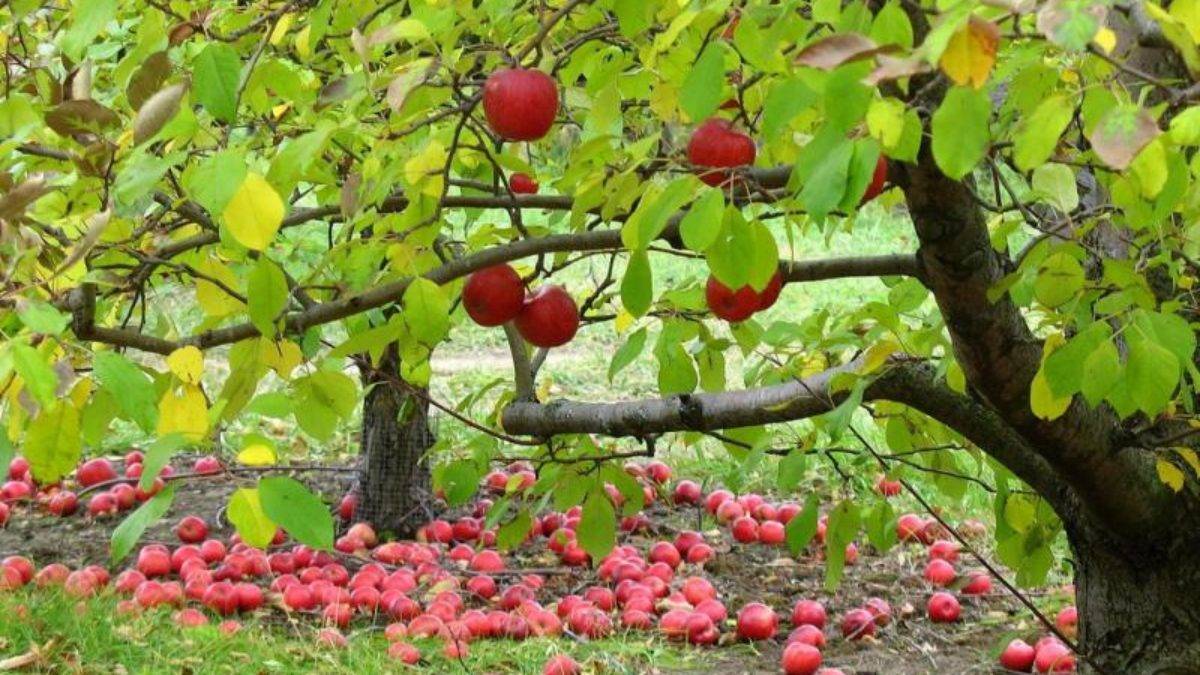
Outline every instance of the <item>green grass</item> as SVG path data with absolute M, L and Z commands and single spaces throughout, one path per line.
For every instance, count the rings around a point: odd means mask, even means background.
M 81 603 L 55 590 L 36 589 L 0 595 L 0 614 L 13 618 L 22 606 L 25 619 L 0 621 L 0 660 L 22 654 L 36 647 L 44 652 L 35 669 L 43 672 L 126 673 L 374 673 L 406 670 L 388 657 L 383 629 L 357 628 L 348 633 L 349 645 L 345 650 L 323 646 L 316 643 L 317 625 L 310 621 L 266 620 L 243 618 L 242 630 L 230 637 L 219 632 L 215 619 L 204 627 L 183 629 L 174 624 L 171 610 L 154 610 L 126 618 L 115 614 L 116 598 L 109 592 Z M 540 673 L 544 662 L 554 654 L 567 652 L 580 662 L 591 661 L 599 671 L 616 674 L 647 672 L 651 667 L 682 670 L 698 666 L 704 653 L 667 645 L 647 634 L 632 634 L 591 642 L 575 642 L 566 638 L 472 643 L 465 662 L 450 661 L 442 655 L 440 640 L 414 640 L 423 655 L 421 672 L 470 673 L 489 672 Z

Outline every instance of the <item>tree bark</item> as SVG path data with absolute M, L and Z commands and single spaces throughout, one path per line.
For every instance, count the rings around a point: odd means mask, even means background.
M 425 455 L 436 439 L 429 427 L 428 401 L 400 387 L 399 359 L 395 344 L 389 346 L 376 367 L 363 367 L 362 379 L 367 392 L 364 396 L 356 520 L 370 523 L 381 533 L 391 533 L 399 537 L 410 537 L 432 514 L 431 478 Z
M 1076 520 L 1066 524 L 1076 566 L 1076 601 L 1079 613 L 1079 646 L 1099 672 L 1114 675 L 1195 675 L 1200 673 L 1200 567 L 1195 560 L 1200 547 L 1200 522 L 1181 523 L 1181 529 L 1161 545 L 1133 544 L 1112 538 L 1104 528 Z M 1088 672 L 1089 664 L 1081 664 L 1083 671 Z

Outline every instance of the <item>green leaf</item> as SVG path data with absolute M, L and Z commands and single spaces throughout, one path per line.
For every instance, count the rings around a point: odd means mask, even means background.
M 1180 380 L 1180 364 L 1174 353 L 1135 329 L 1127 333 L 1128 351 L 1124 380 L 1129 393 L 1140 410 L 1152 418 L 1165 410 Z
M 155 480 L 177 450 L 187 445 L 187 438 L 182 434 L 177 432 L 158 437 L 146 452 L 143 462 L 143 471 L 138 483 L 142 490 L 149 491 L 152 487 Z
M 1043 305 L 1053 308 L 1062 305 L 1073 298 L 1082 288 L 1086 280 L 1084 272 L 1078 261 L 1068 253 L 1056 253 L 1043 261 L 1034 284 L 1034 296 Z
M 264 255 L 260 255 L 256 263 L 249 273 L 247 291 L 247 306 L 251 321 L 261 334 L 268 337 L 274 336 L 276 332 L 276 320 L 287 306 L 289 291 L 286 279 L 282 270 Z
M 800 112 L 815 105 L 818 97 L 816 92 L 798 78 L 791 78 L 777 83 L 772 87 L 763 104 L 762 135 L 764 139 L 772 140 L 789 125 Z
M 717 189 L 705 189 L 698 200 L 694 202 L 680 223 L 680 234 L 683 242 L 690 250 L 703 253 L 718 237 L 721 231 L 725 206 L 723 193 Z
M 722 100 L 723 89 L 725 81 L 723 48 L 716 43 L 709 43 L 691 69 L 683 83 L 679 96 L 680 106 L 693 123 L 698 123 L 714 113 Z
M 934 158 L 942 172 L 949 177 L 958 180 L 969 174 L 984 157 L 990 140 L 989 123 L 991 112 L 991 102 L 985 90 L 976 90 L 970 87 L 955 86 L 949 91 L 932 119 L 932 146 Z
M 117 564 L 128 556 L 148 527 L 162 518 L 169 509 L 175 496 L 176 484 L 171 482 L 155 496 L 147 501 L 131 514 L 113 531 L 110 542 L 110 558 L 113 564 Z
M 77 0 L 68 5 L 71 9 L 70 29 L 60 35 L 59 46 L 64 54 L 77 63 L 83 60 L 85 50 L 116 15 L 118 4 L 117 0 Z
M 18 310 L 18 315 L 22 323 L 33 332 L 51 335 L 60 335 L 71 322 L 71 318 L 48 303 L 37 300 L 22 303 Z
M 1071 396 L 1082 389 L 1084 377 L 1084 362 L 1102 343 L 1106 343 L 1112 331 L 1104 322 L 1094 322 L 1074 336 L 1068 342 L 1052 352 L 1045 360 L 1042 368 L 1051 391 L 1057 397 Z
M 808 494 L 804 509 L 785 525 L 785 536 L 788 547 L 793 556 L 799 556 L 816 534 L 819 516 L 819 498 L 815 492 Z
M 616 375 L 634 361 L 643 351 L 647 337 L 647 329 L 643 327 L 632 333 L 629 337 L 616 351 L 608 368 L 608 379 L 611 384 Z
M 24 382 L 24 387 L 42 407 L 52 406 L 57 401 L 56 390 L 59 381 L 58 377 L 52 366 L 48 364 L 40 352 L 24 342 L 13 342 L 12 347 L 12 356 L 13 366 Z
M 635 317 L 643 316 L 653 304 L 653 279 L 648 254 L 645 249 L 639 249 L 632 252 L 622 280 L 620 290 L 622 302 L 626 310 Z
M 1079 197 L 1075 179 L 1075 171 L 1070 167 L 1062 164 L 1051 163 L 1041 165 L 1034 169 L 1031 184 L 1034 193 L 1043 198 L 1061 212 L 1068 213 L 1074 210 L 1079 204 Z
M 1083 365 L 1083 376 L 1081 380 L 1081 391 L 1088 404 L 1094 407 L 1098 405 L 1118 383 L 1122 376 L 1122 369 L 1117 348 L 1110 340 L 1105 340 L 1096 346 L 1092 352 L 1087 357 Z
M 1028 171 L 1046 162 L 1052 154 L 1059 140 L 1073 116 L 1074 109 L 1064 96 L 1056 95 L 1045 99 L 1031 114 L 1020 121 L 1014 139 L 1014 160 L 1020 171 Z
M 795 448 L 779 459 L 777 471 L 778 471 L 777 481 L 780 492 L 786 494 L 794 492 L 803 478 L 807 463 L 807 454 L 803 449 Z
M 198 102 L 217 120 L 231 124 L 236 118 L 237 94 L 241 68 L 240 58 L 236 50 L 230 45 L 220 42 L 211 42 L 197 55 L 193 64 L 193 91 Z
M 598 484 L 588 495 L 583 505 L 580 523 L 576 531 L 580 545 L 595 561 L 603 558 L 615 546 L 616 528 L 614 508 L 605 491 Z
M 334 541 L 334 525 L 330 509 L 303 484 L 290 477 L 282 476 L 260 479 L 258 487 L 258 493 L 263 511 L 267 517 L 299 542 L 319 550 L 332 550 Z
M 466 504 L 475 493 L 482 477 L 476 462 L 468 459 L 459 459 L 444 465 L 439 474 L 439 485 L 444 492 L 449 505 L 453 507 Z
M 73 470 L 78 463 L 82 452 L 82 442 L 79 424 L 79 412 L 65 399 L 42 409 L 29 425 L 22 446 L 22 452 L 30 463 L 33 476 L 41 483 L 55 483 Z
M 269 545 L 275 534 L 277 527 L 265 513 L 258 488 L 239 488 L 231 496 L 227 510 L 227 516 L 239 535 L 248 545 L 262 549 Z
M 449 329 L 450 300 L 442 288 L 432 281 L 418 276 L 409 285 L 403 295 L 404 318 L 412 337 L 424 345 L 431 348 L 445 338 Z
M 1134 323 L 1144 334 L 1153 336 L 1156 342 L 1172 352 L 1181 364 L 1191 361 L 1197 345 L 1197 338 L 1187 320 L 1175 314 L 1139 310 L 1133 314 Z
M 882 498 L 868 513 L 864 522 L 869 542 L 880 552 L 886 552 L 897 543 L 897 535 L 894 523 L 894 512 L 888 500 Z
M 621 237 L 626 249 L 645 249 L 659 236 L 667 224 L 669 218 L 693 197 L 699 184 L 698 179 L 690 175 L 686 175 L 674 180 L 661 191 L 651 197 L 650 193 L 644 195 L 638 207 L 622 227 Z
M 822 218 L 837 207 L 842 201 L 843 196 L 846 192 L 850 169 L 850 165 L 854 152 L 854 143 L 848 139 L 844 139 L 827 151 L 805 182 L 799 196 L 800 200 L 808 214 L 814 218 Z
M 114 396 L 123 414 L 148 433 L 153 431 L 157 424 L 157 403 L 153 382 L 147 374 L 122 354 L 111 351 L 102 351 L 96 353 L 93 359 L 93 373 L 102 386 Z
M 514 518 L 500 527 L 497 532 L 496 538 L 497 546 L 502 550 L 511 550 L 523 543 L 533 524 L 531 515 L 528 509 L 521 509 Z
M 183 175 L 183 184 L 189 195 L 210 213 L 218 214 L 223 213 L 243 182 L 248 171 L 246 157 L 244 151 L 231 149 L 214 153 L 188 166 Z

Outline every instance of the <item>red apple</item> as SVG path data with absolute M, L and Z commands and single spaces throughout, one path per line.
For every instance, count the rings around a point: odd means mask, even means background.
M 164 546 L 151 544 L 144 547 L 140 550 L 136 563 L 136 569 L 149 578 L 164 576 L 170 574 L 171 570 L 170 554 Z
M 990 576 L 986 571 L 979 570 L 968 573 L 967 582 L 959 591 L 965 595 L 980 595 L 985 594 L 991 591 L 992 585 Z
M 515 320 L 515 324 L 519 332 L 527 341 L 536 346 L 546 348 L 561 346 L 569 342 L 575 335 L 579 325 L 578 309 L 574 300 L 561 286 L 546 284 L 527 296 L 521 309 Z
M 4 527 L 8 520 L 10 516 L 10 508 L 8 504 L 0 500 L 0 527 Z
M 948 562 L 953 563 L 958 560 L 960 547 L 956 542 L 947 540 L 936 540 L 929 546 L 928 553 L 930 559 L 942 559 Z
M 668 465 L 660 461 L 655 460 L 648 463 L 645 468 L 647 474 L 651 480 L 660 485 L 667 483 L 670 479 L 672 475 L 672 470 Z
M 758 533 L 760 542 L 769 545 L 780 545 L 784 543 L 786 539 L 786 529 L 784 524 L 773 520 L 769 520 L 760 524 Z
M 492 73 L 484 84 L 482 101 L 486 118 L 492 130 L 503 139 L 517 141 L 528 141 L 540 139 L 547 133 L 553 124 L 558 108 L 558 90 L 556 82 L 549 76 L 537 69 L 505 68 Z
M 544 665 L 543 670 L 543 675 L 580 675 L 581 671 L 580 665 L 573 659 L 569 656 L 564 654 L 560 654 L 550 658 Z
M 957 599 L 951 594 L 944 592 L 937 592 L 932 595 L 928 601 L 927 606 L 927 612 L 930 620 L 936 623 L 949 623 L 958 621 L 961 614 L 961 607 Z
M 737 618 L 737 633 L 739 637 L 749 640 L 765 640 L 773 638 L 777 632 L 778 620 L 777 616 L 772 609 L 761 603 L 751 603 L 744 606 L 739 612 Z
M 539 186 L 538 182 L 528 175 L 522 172 L 518 172 L 511 175 L 508 182 L 510 191 L 515 194 L 534 194 L 538 192 Z
M 114 515 L 118 512 L 118 505 L 116 500 L 111 493 L 103 492 L 95 495 L 89 500 L 88 507 L 88 514 L 93 517 L 104 517 Z
M 727 500 L 718 506 L 715 516 L 718 521 L 723 524 L 728 524 L 744 516 L 746 511 L 743 506 L 734 500 Z
M 999 657 L 999 664 L 1004 668 L 1011 671 L 1028 672 L 1032 669 L 1035 659 L 1035 649 L 1023 640 L 1013 639 L 1005 648 Z
M 896 527 L 897 536 L 900 541 L 919 541 L 923 530 L 925 526 L 924 520 L 918 515 L 909 513 L 899 517 Z
M 810 645 L 819 649 L 824 648 L 826 644 L 826 640 L 823 631 L 815 626 L 807 624 L 803 624 L 796 627 L 789 635 L 787 639 L 787 643 L 799 642 Z
M 699 170 L 699 175 L 702 181 L 711 186 L 720 186 L 730 180 L 730 174 L 728 169 L 753 164 L 756 154 L 756 148 L 753 140 L 748 136 L 733 129 L 729 121 L 717 118 L 710 118 L 699 125 L 693 133 L 687 148 L 688 161 Z
M 799 600 L 794 608 L 792 618 L 793 624 L 797 626 L 802 625 L 812 625 L 819 629 L 823 629 L 826 624 L 827 616 L 824 606 L 820 602 L 809 600 Z
M 776 271 L 769 281 L 766 287 L 758 294 L 759 298 L 759 304 L 756 311 L 763 311 L 768 309 L 776 303 L 781 293 L 784 283 L 780 272 Z
M 799 642 L 795 642 L 788 645 L 783 651 L 781 665 L 785 675 L 812 675 L 818 671 L 822 661 L 822 656 L 820 650 L 811 645 Z
M 338 508 L 339 517 L 344 521 L 349 521 L 353 519 L 358 503 L 358 496 L 353 493 L 346 493 L 340 502 Z
M 1056 625 L 1060 632 L 1070 638 L 1074 638 L 1077 634 L 1078 620 L 1078 614 L 1077 609 L 1074 605 L 1065 607 L 1059 611 L 1056 617 Z
M 891 617 L 891 605 L 885 600 L 878 597 L 871 597 L 866 600 L 864 604 L 864 609 L 871 613 L 877 626 L 884 627 L 890 623 Z
M 69 568 L 62 564 L 58 563 L 53 563 L 46 566 L 36 573 L 34 580 L 37 586 L 42 587 L 63 585 L 70 572 Z
M 195 461 L 193 467 L 193 472 L 203 474 L 219 473 L 223 468 L 221 463 L 215 456 L 202 456 Z
M 888 166 L 886 158 L 881 154 L 878 158 L 873 173 L 872 178 L 859 204 L 865 203 L 873 199 L 883 192 L 888 176 Z
M 47 506 L 49 511 L 55 516 L 64 517 L 75 513 L 78 507 L 78 499 L 74 492 L 64 490 L 55 493 L 50 499 Z
M 388 648 L 388 656 L 395 660 L 408 665 L 415 665 L 420 662 L 421 655 L 419 650 L 414 646 L 405 642 L 393 642 Z
M 487 327 L 498 326 L 516 318 L 521 311 L 525 300 L 525 291 L 524 284 L 517 272 L 508 264 L 500 264 L 480 270 L 470 275 L 465 283 L 462 295 L 463 306 L 470 318 L 479 325 Z
M 186 544 L 197 544 L 205 540 L 208 535 L 208 528 L 205 522 L 201 518 L 194 516 L 186 516 L 176 525 L 175 532 L 180 541 Z
M 1047 642 L 1036 649 L 1034 668 L 1036 672 L 1041 673 L 1074 672 L 1075 668 L 1075 657 L 1068 647 L 1056 639 Z
M 102 458 L 96 458 L 86 462 L 79 467 L 76 473 L 76 478 L 80 485 L 87 487 L 117 478 L 117 474 L 111 463 L 107 460 Z
M 683 582 L 682 589 L 682 593 L 689 603 L 694 606 L 705 600 L 715 598 L 717 594 L 715 587 L 706 579 L 702 577 L 690 577 Z
M 125 483 L 121 483 L 113 486 L 109 491 L 115 501 L 119 510 L 127 510 L 132 508 L 137 502 L 137 491 L 133 486 Z
M 855 640 L 874 635 L 876 628 L 875 617 L 868 610 L 859 608 L 851 610 L 844 615 L 841 625 L 841 632 L 845 638 Z
M 948 562 L 940 558 L 930 561 L 927 565 L 924 572 L 924 578 L 937 586 L 946 586 L 953 582 L 957 575 L 953 566 Z
M 743 516 L 733 521 L 731 528 L 731 532 L 734 539 L 740 543 L 753 543 L 758 541 L 759 535 L 759 529 L 757 521 L 748 516 Z
M 30 471 L 31 466 L 28 460 L 22 456 L 15 456 L 10 462 L 8 470 L 8 479 L 18 481 L 23 480 L 26 473 Z
M 677 547 L 669 542 L 656 542 L 651 548 L 647 556 L 649 561 L 653 563 L 661 562 L 674 569 L 682 562 L 682 557 Z
M 729 322 L 738 322 L 746 320 L 759 309 L 761 302 L 759 294 L 750 286 L 746 285 L 735 291 L 729 288 L 717 280 L 715 276 L 710 276 L 706 285 L 706 303 L 715 316 Z
M 885 497 L 890 497 L 899 495 L 902 489 L 902 484 L 897 480 L 890 480 L 885 476 L 880 476 L 876 484 L 876 491 Z
M 676 484 L 672 494 L 673 501 L 676 505 L 691 504 L 695 504 L 699 503 L 702 497 L 702 492 L 700 487 L 696 482 L 689 480 L 683 480 Z

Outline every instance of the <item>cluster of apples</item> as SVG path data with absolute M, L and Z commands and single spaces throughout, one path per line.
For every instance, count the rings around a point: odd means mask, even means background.
M 999 664 L 1008 671 L 1046 673 L 1075 672 L 1076 662 L 1074 653 L 1056 635 L 1044 635 L 1032 645 L 1019 638 L 1011 640 L 999 656 Z M 1076 637 L 1078 619 L 1077 608 L 1073 604 L 1060 610 L 1056 617 L 1056 626 L 1063 635 L 1072 638 Z
M 71 488 L 87 489 L 114 483 L 105 490 L 95 489 L 87 504 L 86 514 L 95 518 L 106 518 L 131 509 L 154 496 L 165 487 L 164 477 L 174 475 L 174 469 L 168 464 L 145 491 L 136 482 L 142 476 L 144 456 L 139 450 L 131 450 L 123 457 L 123 474 L 118 472 L 113 462 L 105 458 L 94 458 L 81 463 L 71 478 L 52 484 L 40 484 L 33 478 L 28 460 L 19 455 L 12 459 L 8 468 L 8 480 L 0 486 L 0 528 L 6 524 L 14 507 L 25 503 L 39 505 L 49 514 L 60 517 L 71 516 L 79 511 L 80 502 L 77 491 Z M 204 456 L 196 460 L 193 471 L 197 473 L 216 473 L 222 470 L 221 462 L 212 456 Z M 121 479 L 128 481 L 113 483 Z
M 557 347 L 568 343 L 576 334 L 580 321 L 578 308 L 574 300 L 561 285 L 546 284 L 527 294 L 524 281 L 510 265 L 500 264 L 474 272 L 467 278 L 462 295 L 463 305 L 469 317 L 479 325 L 491 328 L 512 321 L 523 338 L 535 346 L 545 348 Z

